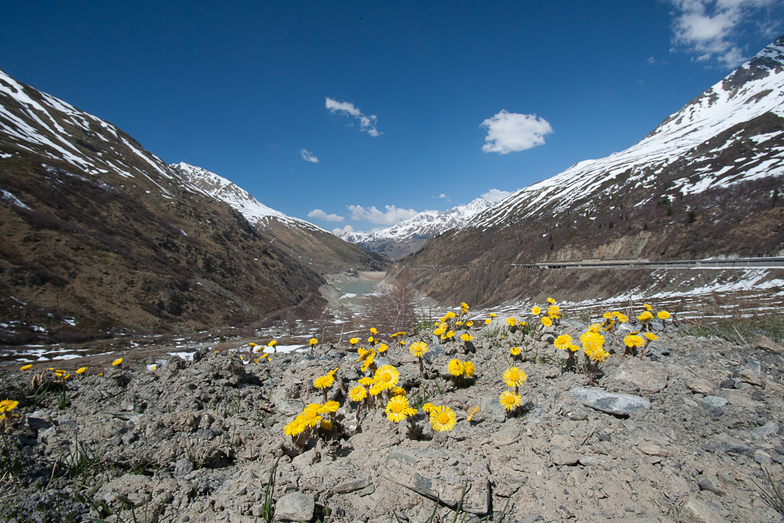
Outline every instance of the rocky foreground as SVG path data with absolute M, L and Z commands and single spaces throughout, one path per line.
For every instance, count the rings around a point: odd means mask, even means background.
M 343 397 L 363 374 L 351 345 L 320 345 L 311 353 L 278 354 L 269 361 L 243 363 L 238 354 L 203 348 L 189 362 L 175 357 L 156 367 L 92 369 L 86 377 L 67 380 L 64 394 L 48 370 L 0 370 L 0 399 L 20 400 L 3 438 L 0 518 L 8 520 L 203 521 L 429 521 L 478 520 L 517 522 L 550 521 L 782 521 L 782 515 L 764 501 L 762 491 L 772 492 L 765 470 L 779 487 L 783 477 L 784 446 L 779 421 L 784 410 L 784 348 L 762 337 L 743 347 L 721 340 L 682 335 L 672 328 L 650 345 L 644 357 L 623 356 L 623 331 L 606 335 L 605 348 L 614 353 L 603 363 L 593 385 L 583 373 L 562 371 L 564 360 L 546 331 L 540 340 L 523 340 L 520 334 L 475 337 L 471 345 L 457 340 L 437 346 L 431 341 L 422 376 L 416 359 L 400 344 L 375 357 L 377 365 L 394 364 L 411 405 L 419 407 L 426 402 L 453 407 L 458 418 L 451 431 L 434 432 L 420 409 L 414 419 L 423 434 L 412 440 L 406 422 L 392 423 L 381 408 L 362 413 L 359 424 L 354 421 L 356 404 Z M 313 382 L 337 367 L 336 382 L 328 391 L 328 399 L 340 402 L 332 431 L 316 430 L 301 450 L 283 430 L 309 403 L 324 401 Z M 515 345 L 523 347 L 523 361 L 517 364 L 529 377 L 521 387 L 522 405 L 508 415 L 499 402 L 499 394 L 508 388 L 501 376 L 512 360 L 508 350 Z M 473 360 L 477 375 L 456 385 L 449 377 L 446 364 L 454 357 Z M 553 334 L 569 333 L 576 339 L 589 325 L 566 319 Z M 461 405 L 482 407 L 469 422 Z

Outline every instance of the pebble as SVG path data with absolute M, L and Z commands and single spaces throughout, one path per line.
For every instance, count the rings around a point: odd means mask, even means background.
M 618 416 L 627 416 L 633 413 L 649 409 L 651 403 L 646 399 L 639 396 L 625 394 L 611 393 L 599 388 L 589 387 L 574 387 L 568 393 L 585 405 L 597 410 Z
M 292 492 L 283 496 L 276 502 L 275 511 L 275 517 L 278 520 L 291 521 L 310 521 L 313 517 L 315 509 L 315 498 L 311 495 L 298 492 Z

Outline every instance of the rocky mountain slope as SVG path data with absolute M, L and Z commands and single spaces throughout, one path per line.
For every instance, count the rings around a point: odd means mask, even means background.
M 179 178 L 179 174 L 114 125 L 17 81 L 0 71 L 0 222 L 4 238 L 0 250 L 0 344 L 46 341 L 74 341 L 129 332 L 141 333 L 190 331 L 226 325 L 247 325 L 284 309 L 319 306 L 322 302 L 316 291 L 323 280 L 256 231 L 241 214 Z
M 451 229 L 458 229 L 478 214 L 492 207 L 493 203 L 483 198 L 478 198 L 467 204 L 442 211 L 426 210 L 407 220 L 398 223 L 390 227 L 372 231 L 368 233 L 356 231 L 349 231 L 338 234 L 341 238 L 356 244 L 369 251 L 385 254 L 395 261 L 419 250 L 430 237 Z
M 765 502 L 762 492 L 773 492 L 764 472 L 781 486 L 784 449 L 781 428 L 784 403 L 784 348 L 762 337 L 747 345 L 681 334 L 669 324 L 667 333 L 654 326 L 659 339 L 648 346 L 644 357 L 623 356 L 623 338 L 631 328 L 606 334 L 605 349 L 612 351 L 592 384 L 582 372 L 563 371 L 564 353 L 553 348 L 552 337 L 564 333 L 578 339 L 589 324 L 567 317 L 541 339 L 523 339 L 519 331 L 504 338 L 475 330 L 470 352 L 460 340 L 430 345 L 421 372 L 414 356 L 395 342 L 376 362 L 393 365 L 416 413 L 411 417 L 422 435 L 411 436 L 406 422 L 392 423 L 381 406 L 363 407 L 357 422 L 357 404 L 345 397 L 362 375 L 354 346 L 320 344 L 313 354 L 295 352 L 243 365 L 240 354 L 206 344 L 187 362 L 175 356 L 152 369 L 137 361 L 116 366 L 90 364 L 87 374 L 67 381 L 65 393 L 55 387 L 59 380 L 41 364 L 27 372 L 1 369 L 0 397 L 20 402 L 7 422 L 1 467 L 21 463 L 0 486 L 0 519 L 26 521 L 45 513 L 58 520 L 239 521 L 279 521 L 432 521 L 489 521 L 515 523 L 543 521 L 704 522 L 735 521 L 781 521 L 783 516 Z M 306 404 L 328 401 L 334 401 L 330 426 L 316 424 L 299 449 L 285 431 Z M 506 413 L 499 402 L 512 345 L 525 348 L 517 365 L 528 377 L 519 387 L 520 405 Z M 449 406 L 456 416 L 453 428 L 437 433 L 421 408 L 425 402 Z M 476 372 L 470 379 L 452 380 L 446 369 L 451 358 L 472 359 Z M 313 386 L 314 380 L 333 371 L 335 383 L 322 392 Z M 34 396 L 24 394 L 30 383 L 49 384 L 50 391 Z
M 417 271 L 419 283 L 437 298 L 452 300 L 466 299 L 464 289 L 474 289 L 477 304 L 508 299 L 535 288 L 537 276 L 513 264 L 560 260 L 645 258 L 655 260 L 698 258 L 721 255 L 730 256 L 778 255 L 784 247 L 784 208 L 779 200 L 784 172 L 784 37 L 780 38 L 725 78 L 673 114 L 636 145 L 602 159 L 582 161 L 554 177 L 529 186 L 472 219 L 464 228 L 432 238 L 406 265 L 439 269 Z
M 304 265 L 321 274 L 336 273 L 351 269 L 384 271 L 390 264 L 383 257 L 366 251 L 305 220 L 288 216 L 261 203 L 249 193 L 223 177 L 204 169 L 182 162 L 170 166 L 188 183 L 211 197 L 228 204 L 246 218 L 266 240 L 276 242 L 276 246 Z

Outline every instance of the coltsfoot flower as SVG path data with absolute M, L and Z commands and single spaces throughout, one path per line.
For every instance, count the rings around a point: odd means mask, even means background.
M 416 414 L 416 409 L 411 408 L 409 404 L 408 399 L 404 396 L 399 395 L 391 398 L 387 403 L 385 410 L 388 419 L 396 423 Z
M 393 389 L 397 384 L 399 380 L 399 373 L 395 367 L 387 364 L 376 370 L 374 377 L 374 382 L 383 390 Z
M 475 367 L 472 361 L 467 361 L 463 363 L 463 376 L 466 378 L 470 378 L 474 375 L 475 371 Z
M 431 410 L 430 415 L 430 420 L 432 429 L 438 432 L 445 431 L 449 431 L 453 429 L 456 423 L 456 416 L 453 410 L 449 407 L 444 405 L 445 406 L 438 406 Z
M 428 352 L 427 344 L 420 341 L 412 343 L 409 347 L 409 352 L 418 358 L 423 358 L 424 354 Z
M 458 359 L 452 359 L 448 364 L 448 371 L 452 376 L 457 377 L 464 375 L 464 367 L 463 363 Z
M 363 385 L 358 385 L 354 387 L 349 391 L 349 400 L 356 402 L 360 402 L 366 398 L 368 394 L 367 390 Z
M 505 391 L 500 394 L 499 400 L 501 404 L 507 411 L 511 411 L 515 409 L 521 405 L 521 396 L 510 391 Z
M 527 381 L 527 376 L 525 372 L 516 367 L 510 367 L 504 371 L 503 379 L 507 386 L 517 388 L 521 385 Z
M 123 360 L 123 358 L 117 358 L 112 362 L 112 366 L 117 366 L 122 364 Z
M 557 349 L 562 350 L 566 350 L 572 344 L 573 340 L 571 336 L 567 334 L 563 334 L 554 339 L 554 345 Z

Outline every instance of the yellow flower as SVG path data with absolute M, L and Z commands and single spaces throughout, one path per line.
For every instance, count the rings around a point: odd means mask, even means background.
M 409 416 L 416 414 L 416 410 L 410 407 L 407 398 L 404 396 L 393 396 L 388 402 L 385 409 L 385 413 L 390 420 L 396 423 L 405 419 Z
M 112 363 L 112 366 L 116 366 L 121 365 L 123 360 L 122 358 L 117 358 L 119 359 L 115 359 Z
M 557 337 L 554 341 L 554 345 L 557 349 L 562 350 L 566 350 L 572 343 L 573 339 L 568 334 L 564 334 Z
M 424 411 L 426 414 L 430 414 L 432 411 L 432 410 L 436 408 L 432 403 L 427 403 L 422 406 L 423 413 Z
M 643 304 L 643 308 L 647 311 L 652 311 L 652 309 L 651 305 L 647 304 Z
M 375 338 L 372 336 L 370 336 L 367 341 L 371 344 L 375 344 L 376 342 Z
M 522 350 L 518 347 L 512 347 L 510 350 L 510 352 L 512 356 L 516 356 L 520 355 L 521 351 Z
M 640 322 L 645 323 L 650 322 L 653 318 L 653 316 L 651 312 L 646 310 L 639 316 L 637 318 Z
M 480 406 L 476 406 L 471 409 L 470 410 L 467 415 L 467 421 L 471 421 L 475 415 L 479 412 L 480 408 Z
M 358 343 L 359 341 L 359 339 L 357 338 L 351 338 L 349 341 L 351 345 L 354 345 Z
M 532 309 L 532 315 L 537 316 L 541 314 L 541 308 L 538 306 L 534 306 Z
M 369 392 L 371 396 L 376 396 L 380 394 L 383 390 L 382 386 L 378 383 L 375 383 L 370 387 Z
M 580 339 L 582 344 L 585 349 L 587 354 L 589 349 L 600 348 L 604 346 L 605 339 L 602 335 L 597 332 L 592 331 L 588 331 L 582 335 Z
M 665 310 L 664 310 L 657 312 L 657 317 L 661 320 L 666 320 L 670 318 L 671 316 L 669 312 Z
M 517 325 L 517 320 L 513 317 L 509 317 L 506 322 L 509 327 L 513 327 Z
M 454 312 L 450 311 L 445 315 L 446 320 L 454 318 L 456 315 Z
M 273 339 L 268 343 L 268 347 L 274 347 L 278 341 Z
M 411 344 L 409 348 L 409 352 L 413 355 L 421 359 L 427 351 L 428 353 L 428 348 L 426 344 L 420 341 L 421 342 L 415 342 Z
M 464 324 L 460 321 L 456 321 L 455 324 L 455 326 L 459 327 L 463 325 Z
M 85 366 L 80 368 L 75 371 L 76 374 L 82 374 L 86 372 L 88 368 L 88 367 Z
M 445 338 L 450 339 L 454 338 L 455 335 L 454 331 L 450 329 L 444 336 Z
M 366 358 L 365 357 L 372 351 L 370 351 L 362 347 L 359 347 L 357 352 L 358 354 L 357 362 L 362 361 Z
M 492 318 L 494 318 L 498 315 L 495 313 L 491 313 L 490 316 Z
M 393 396 L 399 396 L 397 395 L 407 396 L 407 391 L 401 387 L 398 386 L 391 389 L 390 394 Z
M 358 380 L 358 382 L 362 385 L 366 387 L 371 387 L 374 383 L 374 382 L 373 378 L 369 377 L 363 377 Z
M 318 340 L 315 338 L 311 338 L 309 341 L 309 346 L 311 346 L 311 347 L 317 344 L 318 344 Z
M 523 371 L 516 367 L 512 367 L 505 370 L 503 375 L 503 379 L 507 386 L 512 387 L 518 387 L 527 381 L 527 375 Z
M 505 391 L 500 394 L 499 400 L 501 404 L 506 410 L 511 411 L 520 406 L 521 404 L 521 398 L 519 394 L 516 394 L 510 391 Z
M 624 337 L 624 342 L 626 346 L 631 348 L 634 347 L 641 347 L 645 344 L 644 338 L 640 336 L 635 334 L 630 334 Z
M 430 411 L 430 420 L 433 430 L 438 431 L 449 431 L 454 428 L 456 421 L 456 416 L 453 410 L 447 406 L 439 406 Z
M 9 412 L 14 409 L 18 406 L 19 402 L 15 400 L 6 399 L 1 401 L 0 402 L 0 420 L 5 419 L 6 417 L 6 413 L 9 413 L 9 416 L 16 416 Z
M 363 372 L 365 371 L 373 364 L 375 355 L 375 351 L 371 351 L 365 359 L 363 366 L 362 365 L 361 369 Z
M 596 347 L 589 353 L 586 348 L 586 354 L 591 361 L 598 362 L 603 362 L 610 356 L 609 352 L 604 351 L 601 347 Z
M 378 330 L 374 327 L 373 327 L 371 328 L 370 329 L 370 333 L 374 336 L 378 334 Z
M 327 401 L 319 410 L 319 414 L 328 413 L 336 413 L 340 405 L 337 401 Z
M 384 344 L 385 343 L 380 343 L 377 348 L 377 349 L 379 353 L 383 353 L 388 349 L 388 345 Z
M 333 385 L 335 380 L 333 375 L 331 373 L 324 376 L 320 376 L 314 380 L 314 386 L 319 389 L 329 388 Z
M 628 317 L 625 315 L 619 312 L 613 312 L 613 314 L 620 323 L 628 323 Z
M 295 418 L 294 420 L 285 426 L 284 430 L 286 435 L 293 437 L 297 436 L 299 434 L 303 431 L 305 427 L 301 422 L 299 418 Z
M 25 365 L 20 368 L 21 371 L 25 371 L 30 369 L 32 368 L 32 364 L 27 364 L 29 365 Z
M 249 342 L 249 347 L 251 347 L 252 348 L 257 346 L 257 344 L 253 342 Z
M 475 367 L 472 361 L 466 361 L 463 365 L 463 373 L 464 377 L 469 378 L 473 376 L 475 372 Z
M 402 331 L 395 333 L 390 336 L 390 337 L 395 338 L 399 336 L 405 336 L 406 334 L 406 332 Z
M 485 320 L 485 325 L 489 325 L 492 321 L 492 319 L 490 318 L 486 319 Z
M 385 365 L 376 370 L 374 378 L 374 382 L 380 386 L 383 390 L 392 389 L 398 383 L 399 377 L 399 372 L 391 365 Z
M 331 431 L 333 427 L 332 422 L 328 420 L 322 419 L 320 426 L 321 429 L 327 431 Z
M 446 332 L 446 328 L 444 327 L 440 326 L 434 330 L 433 333 L 436 336 L 440 336 Z
M 607 320 L 613 320 L 614 316 L 613 317 L 613 313 L 608 311 L 603 314 L 603 318 Z
M 546 301 L 551 304 L 554 304 L 555 302 L 555 300 L 553 298 L 549 297 Z
M 349 396 L 350 400 L 355 402 L 359 402 L 363 400 L 367 397 L 367 390 L 362 385 L 358 385 L 354 387 L 349 391 Z
M 555 305 L 552 305 L 548 307 L 547 311 L 547 315 L 552 318 L 558 318 L 562 317 L 559 306 Z
M 448 370 L 452 376 L 462 376 L 464 372 L 464 366 L 462 362 L 458 359 L 452 359 L 448 364 Z
M 652 333 L 648 332 L 647 331 L 644 335 L 650 343 L 650 341 L 656 341 L 658 338 L 658 336 Z
M 550 317 L 545 316 L 541 318 L 541 322 L 545 327 L 549 327 L 552 325 L 552 321 Z
M 461 302 L 461 308 L 467 311 L 470 308 L 465 302 Z
M 469 328 L 473 326 L 473 321 L 470 321 L 470 320 L 465 323 L 466 327 L 470 327 Z
M 469 342 L 473 340 L 473 336 L 469 334 L 463 334 L 462 333 L 461 338 L 464 342 Z

